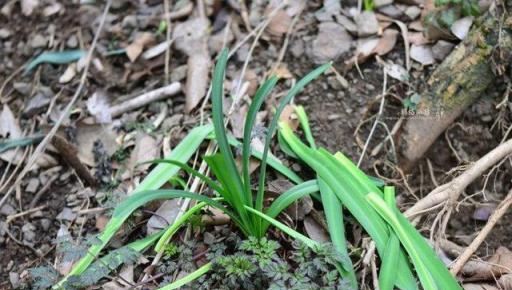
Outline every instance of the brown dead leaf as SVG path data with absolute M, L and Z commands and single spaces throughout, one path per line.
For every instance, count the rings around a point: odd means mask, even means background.
M 268 24 L 267 28 L 267 32 L 273 36 L 277 38 L 281 38 L 287 31 L 289 26 L 292 21 L 292 19 L 289 14 L 285 11 L 281 10 L 278 10 L 275 15 L 270 21 Z
M 414 45 L 423 45 L 429 43 L 429 41 L 424 35 L 422 32 L 409 32 L 408 36 L 409 40 L 410 43 Z
M 472 281 L 479 280 L 483 280 L 494 279 L 506 274 L 512 274 L 512 252 L 505 247 L 499 247 L 493 255 L 485 264 L 490 266 L 481 269 L 475 273 L 470 277 Z
M 288 68 L 285 64 L 282 64 L 278 66 L 273 72 L 276 76 L 282 79 L 289 79 L 293 77 L 292 73 L 290 72 Z
M 397 37 L 399 33 L 397 30 L 393 29 L 386 29 L 383 33 L 377 44 L 377 46 L 373 49 L 373 53 L 375 53 L 381 56 L 386 54 L 390 52 L 394 47 L 395 46 L 397 41 Z
M 105 215 L 100 215 L 96 217 L 95 227 L 100 231 L 104 231 L 103 230 L 109 221 L 110 220 L 109 216 Z
M 424 31 L 424 29 L 425 29 L 422 21 L 418 20 L 419 21 L 414 21 L 409 23 L 408 26 L 409 29 L 420 32 Z
M 157 140 L 149 135 L 145 134 L 140 134 L 137 138 L 135 142 L 135 146 L 131 154 L 129 162 L 129 167 L 133 174 L 147 170 L 151 165 L 150 163 L 144 164 L 139 164 L 146 161 L 150 161 L 158 158 L 160 150 L 159 149 Z
M 144 48 L 149 46 L 154 43 L 155 40 L 153 34 L 148 32 L 143 32 L 136 35 L 134 40 L 130 45 L 125 48 L 126 52 L 127 55 L 131 62 L 134 62 L 142 52 Z
M 512 274 L 505 274 L 507 275 L 502 275 L 498 281 L 498 285 L 504 289 L 512 289 Z
M 147 227 L 148 235 L 155 233 L 165 228 L 174 222 L 180 211 L 181 203 L 179 199 L 171 199 L 163 202 L 155 213 L 155 214 L 151 216 L 147 223 Z
M 316 222 L 312 217 L 309 216 L 304 219 L 304 227 L 307 234 L 310 238 L 316 241 L 321 243 L 325 243 L 330 241 L 329 237 L 325 230 L 321 227 L 321 225 Z
M 279 120 L 287 124 L 295 131 L 298 128 L 299 122 L 297 118 L 294 113 L 294 106 L 292 105 L 287 105 L 283 110 L 280 116 L 279 115 Z
M 476 284 L 470 283 L 468 284 L 464 284 L 463 287 L 464 290 L 499 290 L 498 288 L 492 285 L 486 284 Z M 508 289 L 507 287 L 506 289 Z
M 76 143 L 80 146 L 77 146 L 79 151 L 77 156 L 80 158 L 81 162 L 91 167 L 95 166 L 95 162 L 93 150 L 95 141 L 98 141 L 102 143 L 103 147 L 108 155 L 111 156 L 117 150 L 119 146 L 116 141 L 116 135 L 114 131 L 112 125 L 100 125 L 96 124 L 92 125 L 81 123 L 76 124 Z
M 88 112 L 95 117 L 96 120 L 100 123 L 108 123 L 112 122 L 112 118 L 108 98 L 104 91 L 98 90 L 92 96 L 87 99 L 86 105 Z

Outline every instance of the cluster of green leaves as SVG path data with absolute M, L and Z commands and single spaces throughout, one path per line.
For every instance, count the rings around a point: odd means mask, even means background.
M 313 249 L 301 242 L 293 242 L 293 249 L 286 254 L 288 261 L 282 258 L 277 252 L 282 248 L 278 242 L 264 238 L 259 239 L 252 237 L 243 241 L 232 239 L 227 245 L 222 242 L 216 242 L 209 244 L 211 253 L 207 256 L 213 261 L 212 270 L 196 281 L 189 285 L 192 289 L 206 290 L 211 289 L 329 289 L 349 289 L 347 281 L 340 276 L 335 266 L 339 261 L 340 257 L 330 244 L 322 245 Z M 230 242 L 236 241 L 235 246 Z
M 277 77 L 271 77 L 257 91 L 250 106 L 244 126 L 244 137 L 241 144 L 227 135 L 224 125 L 223 104 L 223 81 L 229 53 L 225 49 L 221 54 L 215 68 L 212 84 L 212 104 L 213 126 L 209 125 L 197 127 L 178 145 L 166 159 L 154 161 L 159 163 L 129 197 L 116 206 L 112 214 L 112 218 L 98 237 L 99 242 L 88 249 L 86 255 L 76 263 L 70 274 L 60 281 L 54 288 L 61 288 L 70 277 L 82 274 L 97 257 L 117 231 L 135 210 L 148 203 L 155 200 L 175 198 L 188 198 L 200 201 L 200 203 L 192 208 L 165 230 L 158 242 L 155 250 L 160 251 L 174 233 L 196 212 L 206 205 L 215 207 L 226 213 L 246 236 L 263 237 L 269 225 L 274 224 L 287 233 L 300 240 L 311 247 L 318 246 L 315 242 L 274 219 L 280 212 L 293 202 L 305 195 L 319 190 L 314 182 L 304 182 L 269 153 L 271 138 L 276 129 L 279 116 L 286 105 L 302 88 L 329 68 L 329 63 L 314 70 L 295 84 L 280 103 L 267 131 L 264 148 L 261 153 L 250 148 L 256 116 L 266 97 L 272 90 L 278 81 Z M 267 163 L 296 182 L 302 182 L 281 195 L 262 214 Z M 162 190 L 158 189 L 176 175 L 180 169 L 200 179 L 221 198 L 214 198 L 183 190 L 172 189 Z M 210 178 L 189 167 L 186 163 L 197 150 L 204 139 L 213 133 L 218 145 L 219 153 L 204 158 L 216 180 Z M 249 172 L 249 160 L 251 155 L 261 160 L 257 190 L 254 199 Z M 206 265 L 184 279 L 163 289 L 173 289 L 207 271 L 211 265 Z M 242 167 L 241 174 L 236 165 L 231 146 L 242 146 Z
M 345 156 L 339 152 L 333 155 L 323 148 L 315 148 L 306 120 L 301 121 L 310 146 L 305 145 L 294 133 L 287 123 L 280 123 L 281 144 L 286 152 L 291 152 L 316 172 L 320 190 L 332 240 L 340 251 L 345 251 L 343 227 L 339 224 L 335 227 L 332 223 L 343 216 L 331 217 L 335 212 L 329 213 L 329 207 L 336 203 L 337 213 L 341 212 L 341 206 L 345 207 L 372 238 L 382 261 L 380 280 L 382 290 L 392 289 L 396 286 L 401 289 L 417 289 L 416 282 L 412 274 L 410 260 L 424 289 L 430 290 L 445 289 L 462 289 L 424 239 L 400 212 L 395 205 L 393 188 L 385 188 L 384 192 L 363 172 Z M 305 118 L 305 113 L 298 112 L 299 119 Z M 344 266 L 344 270 L 349 266 L 347 262 Z
M 435 5 L 438 6 L 443 6 L 447 5 L 451 7 L 445 11 L 453 11 L 449 13 L 453 13 L 457 12 L 454 10 L 460 10 L 463 16 L 478 16 L 480 13 L 480 9 L 478 3 L 478 1 L 474 0 L 435 0 Z

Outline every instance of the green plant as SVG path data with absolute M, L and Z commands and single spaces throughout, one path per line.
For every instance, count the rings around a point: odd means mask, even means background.
M 257 152 L 252 152 L 250 145 L 252 132 L 257 114 L 265 98 L 271 91 L 277 82 L 277 77 L 271 77 L 257 91 L 246 118 L 242 146 L 242 174 L 236 166 L 231 147 L 233 143 L 227 135 L 224 125 L 224 117 L 222 111 L 223 87 L 224 73 L 228 58 L 227 50 L 223 50 L 216 65 L 212 85 L 212 103 L 213 127 L 208 125 L 195 128 L 172 152 L 165 160 L 159 160 L 157 165 L 129 197 L 116 206 L 111 219 L 98 238 L 99 243 L 90 247 L 84 257 L 75 265 L 70 274 L 60 281 L 55 287 L 62 287 L 69 277 L 79 275 L 96 259 L 115 233 L 134 211 L 150 201 L 173 198 L 190 198 L 201 202 L 184 215 L 164 232 L 157 245 L 160 251 L 186 219 L 206 205 L 216 207 L 228 215 L 244 235 L 262 238 L 270 222 L 282 230 L 312 247 L 319 246 L 315 242 L 297 232 L 278 222 L 274 218 L 294 200 L 319 189 L 310 182 L 301 183 L 284 193 L 262 214 L 267 163 L 286 174 L 291 172 L 269 155 L 269 148 L 272 136 L 277 126 L 278 118 L 287 103 L 307 84 L 316 78 L 329 68 L 330 64 L 323 65 L 307 75 L 293 86 L 280 103 L 270 124 L 265 141 L 264 149 L 260 156 L 261 161 L 256 197 L 254 201 L 249 172 L 249 157 Z M 221 199 L 216 199 L 195 193 L 175 189 L 157 190 L 181 169 L 200 179 L 219 195 Z M 219 153 L 203 157 L 218 182 L 185 165 L 202 142 L 213 131 L 218 145 Z M 184 281 L 209 269 L 208 264 L 188 276 L 163 288 L 174 289 Z M 290 174 L 296 181 L 301 180 Z
M 386 289 L 392 289 L 394 285 L 402 289 L 417 289 L 416 283 L 412 275 L 412 269 L 406 257 L 410 257 L 422 285 L 426 289 L 461 289 L 457 282 L 438 258 L 423 238 L 397 209 L 388 205 L 394 202 L 394 194 L 388 187 L 384 193 L 376 186 L 374 182 L 341 153 L 331 154 L 324 149 L 305 146 L 286 123 L 280 123 L 280 133 L 287 150 L 290 150 L 316 172 L 319 181 L 320 191 L 324 188 L 329 188 L 337 198 L 350 212 L 372 238 L 382 259 L 392 258 L 383 262 L 383 267 L 381 271 L 382 286 Z M 397 238 L 404 247 L 405 251 L 397 245 Z M 392 271 L 392 267 L 400 269 L 400 272 Z M 324 203 L 324 209 L 328 210 L 327 203 Z M 331 236 L 333 231 L 330 226 Z

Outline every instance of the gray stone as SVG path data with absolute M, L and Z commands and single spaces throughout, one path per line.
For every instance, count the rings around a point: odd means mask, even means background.
M 432 48 L 432 52 L 435 59 L 437 60 L 441 60 L 445 59 L 455 46 L 453 43 L 443 40 L 439 40 Z
M 23 240 L 26 242 L 32 243 L 35 242 L 36 234 L 35 232 L 36 228 L 33 224 L 29 223 L 25 223 L 21 229 L 21 230 L 23 234 Z
M 16 213 L 16 211 L 14 207 L 9 204 L 5 203 L 0 209 L 0 214 L 3 215 L 8 216 Z
M 377 8 L 388 5 L 393 3 L 393 0 L 373 0 L 373 3 L 376 8 Z
M 401 16 L 403 14 L 402 10 L 398 9 L 395 5 L 389 5 L 378 8 L 380 9 L 377 10 L 381 13 L 394 18 Z
M 18 273 L 14 272 L 9 272 L 9 280 L 12 286 L 12 289 L 17 289 L 20 285 L 20 275 Z
M 1 28 L 0 31 L 0 39 L 5 39 L 9 38 L 11 34 L 10 30 L 9 30 L 5 28 Z
M 44 231 L 46 231 L 50 228 L 51 224 L 51 220 L 44 218 L 45 219 L 41 219 L 40 222 L 41 226 Z
M 373 35 L 378 33 L 379 29 L 379 25 L 378 21 L 374 12 L 370 11 L 363 11 L 363 12 L 356 16 L 355 19 L 357 30 L 359 36 L 368 36 Z
M 415 20 L 421 13 L 421 9 L 419 7 L 415 6 L 410 6 L 406 8 L 404 12 L 411 20 Z
M 67 47 L 74 48 L 76 48 L 78 45 L 78 40 L 76 36 L 76 35 L 72 34 L 74 35 L 72 35 L 68 38 L 66 43 Z
M 325 22 L 319 24 L 319 32 L 312 42 L 312 46 L 308 51 L 309 56 L 314 63 L 320 64 L 338 59 L 342 54 L 348 52 L 351 46 L 352 38 L 349 34 L 340 24 L 333 22 Z
M 39 48 L 44 47 L 47 45 L 48 41 L 48 39 L 42 35 L 41 34 L 37 34 L 31 39 L 30 44 L 32 48 Z
M 71 221 L 75 219 L 77 214 L 73 213 L 72 209 L 66 207 L 57 215 L 56 219 L 59 220 L 64 220 Z

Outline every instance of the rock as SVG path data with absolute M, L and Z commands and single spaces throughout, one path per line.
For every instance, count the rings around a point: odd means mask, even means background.
M 423 65 L 426 65 L 433 64 L 435 61 L 432 50 L 431 46 L 427 45 L 411 45 L 410 54 L 411 58 L 416 61 Z
M 37 191 L 37 187 L 38 189 L 40 183 L 38 178 L 31 178 L 28 183 L 25 189 L 26 192 L 31 193 L 35 193 Z
M 355 23 L 346 16 L 339 14 L 341 15 L 336 15 L 336 21 L 340 24 L 349 32 L 353 34 L 356 34 L 357 32 L 357 27 Z
M 474 19 L 472 16 L 468 16 L 457 20 L 453 23 L 450 30 L 458 39 L 463 40 L 466 36 L 468 33 L 470 29 Z
M 32 89 L 32 85 L 30 83 L 22 82 L 14 82 L 13 85 L 14 90 L 23 95 L 29 95 Z
M 453 43 L 443 40 L 439 40 L 434 46 L 433 44 L 432 51 L 433 55 L 436 60 L 444 60 L 453 49 L 455 45 Z
M 50 104 L 51 100 L 52 99 L 45 94 L 41 93 L 38 93 L 28 101 L 25 105 L 23 112 L 23 116 L 27 117 L 31 117 L 43 111 Z
M 39 0 L 21 0 L 21 8 L 23 15 L 28 16 L 30 16 L 33 12 L 36 7 L 39 6 Z
M 388 5 L 381 7 L 377 10 L 381 13 L 394 18 L 400 17 L 403 13 L 402 10 L 398 9 L 395 5 Z
M 0 39 L 5 39 L 9 38 L 11 34 L 10 30 L 9 30 L 6 28 L 0 28 Z
M 421 13 L 421 9 L 419 7 L 415 6 L 410 6 L 406 8 L 404 12 L 411 20 L 415 20 Z
M 376 17 L 375 13 L 371 11 L 363 11 L 363 12 L 356 16 L 355 19 L 357 30 L 358 36 L 368 36 L 373 35 L 378 33 L 379 29 L 379 24 Z
M 122 21 L 122 27 L 125 28 L 136 28 L 137 26 L 137 19 L 136 15 L 128 15 L 124 17 Z
M 66 44 L 66 46 L 70 48 L 76 48 L 78 45 L 78 40 L 76 35 L 74 34 L 73 34 L 67 39 Z
M 9 280 L 12 286 L 12 289 L 17 289 L 20 285 L 20 275 L 18 273 L 14 272 L 9 272 Z
M 0 208 L 0 214 L 6 216 L 12 215 L 16 213 L 16 211 L 14 207 L 7 203 Z
M 26 242 L 31 243 L 35 242 L 36 234 L 35 232 L 36 228 L 33 224 L 29 223 L 26 223 L 22 226 L 21 230 L 23 234 L 23 240 Z
M 294 57 L 298 58 L 302 56 L 304 53 L 304 41 L 301 40 L 303 39 L 297 38 L 292 44 L 290 48 L 290 51 Z
M 344 53 L 348 52 L 351 46 L 352 38 L 346 30 L 340 25 L 334 22 L 325 22 L 319 24 L 319 31 L 317 36 L 313 39 L 311 49 L 307 52 L 312 61 L 318 64 L 322 64 L 328 61 L 333 61 L 339 58 Z
M 384 6 L 388 5 L 393 3 L 393 0 L 373 0 L 374 7 L 378 8 Z
M 32 48 L 39 48 L 44 47 L 47 45 L 48 39 L 40 34 L 37 34 L 31 39 L 30 44 Z
M 57 215 L 56 219 L 58 220 L 62 220 L 73 221 L 76 217 L 77 215 L 74 213 L 73 213 L 72 209 L 66 207 Z

